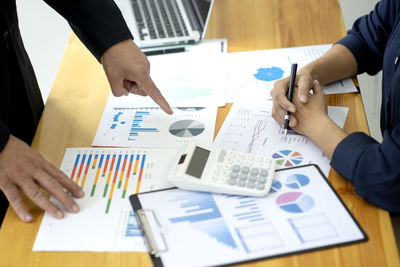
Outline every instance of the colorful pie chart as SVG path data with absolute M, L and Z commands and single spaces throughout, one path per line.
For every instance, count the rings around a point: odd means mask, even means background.
M 272 158 L 274 158 L 277 164 L 278 165 L 284 167 L 289 167 L 298 165 L 302 163 L 303 159 L 303 157 L 299 152 L 290 150 L 282 150 L 278 152 L 277 152 L 272 155 Z

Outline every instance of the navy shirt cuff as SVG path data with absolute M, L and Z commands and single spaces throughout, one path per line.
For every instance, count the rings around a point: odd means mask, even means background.
M 364 133 L 360 132 L 356 132 L 349 135 L 338 144 L 334 151 L 331 162 L 331 166 L 338 172 L 352 183 L 354 184 L 354 173 L 353 173 L 357 166 L 360 155 L 364 152 L 368 145 L 372 143 L 377 143 L 374 139 Z

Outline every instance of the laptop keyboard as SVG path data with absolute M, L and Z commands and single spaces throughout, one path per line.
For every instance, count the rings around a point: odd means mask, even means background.
M 141 40 L 157 39 L 162 38 L 180 37 L 189 35 L 188 31 L 177 5 L 176 0 L 131 0 L 135 18 L 138 28 Z

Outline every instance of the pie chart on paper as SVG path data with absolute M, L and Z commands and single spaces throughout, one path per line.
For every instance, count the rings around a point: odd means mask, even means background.
M 303 157 L 299 152 L 290 150 L 282 150 L 273 154 L 272 157 L 273 158 L 275 159 L 277 165 L 281 167 L 289 167 L 298 165 L 302 163 L 303 159 Z
M 199 111 L 205 108 L 203 107 L 178 107 L 179 110 L 186 111 Z
M 294 174 L 286 178 L 285 185 L 290 188 L 295 189 L 301 189 L 301 188 L 306 186 L 309 184 L 310 180 L 306 175 L 300 174 Z
M 283 76 L 284 72 L 281 68 L 277 67 L 273 66 L 275 67 L 267 68 L 258 68 L 256 73 L 253 75 L 257 80 L 266 81 L 272 81 L 280 79 Z
M 205 130 L 205 128 L 204 124 L 198 121 L 194 120 L 180 120 L 171 124 L 169 128 L 169 132 L 173 135 L 179 137 L 191 137 L 199 135 Z
M 302 213 L 307 211 L 311 209 L 314 205 L 314 200 L 310 196 L 305 194 L 301 192 L 290 192 L 282 194 L 276 199 L 276 204 L 277 204 L 279 208 L 287 212 L 294 213 Z
M 282 183 L 276 180 L 275 179 L 272 183 L 271 188 L 269 193 L 273 193 L 277 192 L 281 189 L 282 185 Z

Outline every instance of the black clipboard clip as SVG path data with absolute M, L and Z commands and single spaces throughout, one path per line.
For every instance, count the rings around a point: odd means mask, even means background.
M 168 250 L 167 244 L 163 233 L 161 225 L 158 220 L 155 213 L 152 209 L 139 209 L 135 211 L 138 220 L 141 226 L 149 247 L 150 253 L 152 256 L 159 258 L 161 254 L 160 253 Z

